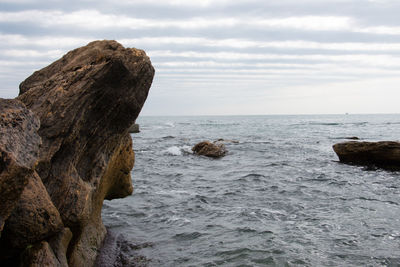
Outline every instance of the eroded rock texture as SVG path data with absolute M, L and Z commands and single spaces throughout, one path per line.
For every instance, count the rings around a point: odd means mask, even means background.
M 50 265 L 65 266 L 67 260 L 70 266 L 92 266 L 94 262 L 106 232 L 101 220 L 101 211 L 103 200 L 124 197 L 132 193 L 132 188 L 130 173 L 134 163 L 134 154 L 128 129 L 135 121 L 147 97 L 155 73 L 150 60 L 142 50 L 126 48 L 114 41 L 95 41 L 86 46 L 73 50 L 49 66 L 35 73 L 21 83 L 18 99 L 40 119 L 40 127 L 37 119 L 32 124 L 31 128 L 37 130 L 42 142 L 38 155 L 30 156 L 13 155 L 27 151 L 18 148 L 4 149 L 1 145 L 2 161 L 15 161 L 21 166 L 25 167 L 24 172 L 29 174 L 31 178 L 21 178 L 18 173 L 12 176 L 23 180 L 22 184 L 29 185 L 25 188 L 1 188 L 2 192 L 15 191 L 24 191 L 16 209 L 11 205 L 8 211 L 1 214 L 2 221 L 14 209 L 6 225 L 8 240 L 14 240 L 12 246 L 22 247 L 27 244 L 13 236 L 20 236 L 27 231 L 34 232 L 29 241 L 34 244 L 25 251 L 23 259 L 25 263 L 31 261 L 40 265 L 40 260 Z M 17 138 L 22 143 L 36 148 L 40 139 L 32 133 L 17 129 L 16 132 L 23 136 Z M 3 176 L 5 168 L 1 162 L 0 187 L 10 176 Z M 37 156 L 36 172 L 28 170 L 36 163 Z M 7 171 L 19 172 L 18 168 Z M 1 140 L 0 144 L 10 142 Z M 18 163 L 21 158 L 26 162 Z M 8 112 L 1 110 L 1 115 Z M 16 203 L 16 196 L 11 202 Z M 29 139 L 36 139 L 36 143 Z
M 338 156 L 340 161 L 344 163 L 359 165 L 369 166 L 373 166 L 382 168 L 390 170 L 400 170 L 400 143 L 392 141 L 370 142 L 360 142 L 350 141 L 348 142 L 340 143 L 333 145 L 333 149 Z
M 40 138 L 37 132 L 39 128 L 39 122 L 38 118 L 34 116 L 32 112 L 27 109 L 24 104 L 17 100 L 9 99 L 0 99 L 0 192 L 0 237 L 6 220 L 16 206 L 25 187 L 28 183 L 29 179 L 34 173 L 33 169 L 37 161 L 40 142 Z

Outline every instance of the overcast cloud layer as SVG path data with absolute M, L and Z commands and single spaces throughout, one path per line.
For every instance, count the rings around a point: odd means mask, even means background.
M 106 0 L 66 1 L 0 0 L 0 97 L 11 98 L 18 94 L 18 85 L 33 72 L 49 64 L 70 50 L 97 39 L 114 39 L 126 46 L 144 49 L 151 59 L 156 70 L 156 74 L 150 94 L 142 114 L 148 115 L 304 114 L 314 113 L 400 113 L 400 19 L 400 0 L 282 0 L 278 1 L 238 0 L 233 1 L 221 0 L 188 1 L 180 0 L 124 0 L 116 1 Z

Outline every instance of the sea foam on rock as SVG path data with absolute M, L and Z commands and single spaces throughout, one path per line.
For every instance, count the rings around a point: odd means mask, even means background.
M 101 218 L 101 210 L 104 199 L 122 198 L 132 193 L 133 188 L 130 175 L 134 162 L 134 153 L 132 149 L 132 140 L 128 132 L 129 127 L 134 123 L 147 97 L 154 74 L 154 69 L 144 51 L 132 48 L 125 48 L 115 41 L 95 41 L 83 47 L 71 51 L 55 62 L 27 78 L 20 86 L 20 94 L 15 101 L 28 115 L 27 130 L 21 129 L 15 131 L 8 129 L 7 136 L 0 138 L 1 159 L 0 182 L 0 193 L 14 191 L 10 203 L 0 202 L 6 208 L 0 212 L 0 231 L 4 220 L 5 225 L 0 241 L 3 247 L 9 247 L 14 260 L 22 260 L 21 264 L 49 264 L 56 266 L 93 266 L 98 252 L 106 233 Z M 4 181 L 9 180 L 10 174 L 12 179 L 20 179 L 19 186 L 4 189 Z M 31 236 L 24 241 L 20 238 L 26 234 Z M 20 219 L 20 226 L 12 225 Z M 3 173 L 10 169 L 14 174 Z M 14 148 L 12 142 L 19 139 Z M 2 254 L 0 261 L 7 260 Z M 45 231 L 37 225 L 42 224 Z M 1 110 L 2 118 L 5 111 Z M 39 149 L 40 137 L 42 143 Z M 29 234 L 33 230 L 34 236 Z

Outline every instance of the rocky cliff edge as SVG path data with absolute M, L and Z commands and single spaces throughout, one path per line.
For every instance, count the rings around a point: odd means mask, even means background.
M 20 86 L 20 95 L 14 100 L 0 100 L 0 125 L 2 134 L 0 138 L 0 262 L 14 265 L 39 266 L 92 266 L 106 233 L 101 220 L 101 210 L 104 199 L 122 198 L 132 193 L 132 188 L 130 173 L 134 163 L 134 154 L 128 129 L 134 123 L 147 97 L 154 74 L 154 69 L 144 51 L 125 47 L 114 41 L 95 41 L 83 47 L 71 51 L 55 62 L 30 76 Z

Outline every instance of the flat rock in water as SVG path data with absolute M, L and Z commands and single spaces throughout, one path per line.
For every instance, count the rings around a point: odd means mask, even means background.
M 195 145 L 192 149 L 193 152 L 198 155 L 202 155 L 204 156 L 217 158 L 225 156 L 225 155 L 227 151 L 224 144 L 216 142 L 214 143 L 208 141 L 204 141 Z
M 367 166 L 374 166 L 390 170 L 400 170 L 400 142 L 389 141 L 371 142 L 362 142 L 350 141 L 333 145 L 333 149 L 338 156 L 340 161 L 344 163 Z

